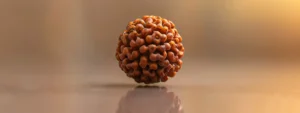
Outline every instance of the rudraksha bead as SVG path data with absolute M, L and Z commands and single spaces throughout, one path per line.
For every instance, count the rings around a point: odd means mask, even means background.
M 115 56 L 119 63 L 119 67 L 126 73 L 128 77 L 132 78 L 138 83 L 143 83 L 148 84 L 152 83 L 165 82 L 167 81 L 169 77 L 174 77 L 181 68 L 183 63 L 182 58 L 184 54 L 184 47 L 182 43 L 182 38 L 175 27 L 175 24 L 171 21 L 163 18 L 159 16 L 147 15 L 130 22 L 127 26 L 125 31 L 119 36 L 118 44 Z

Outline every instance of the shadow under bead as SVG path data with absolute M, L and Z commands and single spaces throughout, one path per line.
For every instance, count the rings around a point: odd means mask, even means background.
M 126 28 L 123 33 L 119 36 L 117 46 L 115 57 L 119 63 L 118 64 L 121 70 L 125 72 L 127 76 L 133 79 L 138 83 L 143 83 L 148 84 L 152 83 L 165 82 L 170 78 L 168 77 L 174 77 L 179 70 L 181 69 L 183 62 L 181 59 L 184 55 L 184 47 L 182 43 L 182 38 L 175 27 L 175 24 L 171 21 L 166 19 L 159 16 L 150 15 L 146 15 L 141 18 L 138 18 L 133 21 L 129 22 Z

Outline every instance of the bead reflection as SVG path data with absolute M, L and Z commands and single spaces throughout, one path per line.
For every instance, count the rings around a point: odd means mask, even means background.
M 179 97 L 177 96 L 172 92 L 168 91 L 166 87 L 150 86 L 138 86 L 132 90 L 128 91 L 126 95 L 125 96 L 121 98 L 117 112 L 118 113 L 168 113 L 183 113 L 183 109 Z

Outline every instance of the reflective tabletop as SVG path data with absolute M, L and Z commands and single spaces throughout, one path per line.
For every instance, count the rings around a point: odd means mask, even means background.
M 151 85 L 137 84 L 132 80 L 128 78 L 120 71 L 100 70 L 94 73 L 80 72 L 61 72 L 44 74 L 32 73 L 29 74 L 1 75 L 0 86 L 0 112 L 5 113 L 141 113 L 139 112 L 148 113 L 300 113 L 300 98 L 299 67 L 294 66 L 282 68 L 278 65 L 272 68 L 262 70 L 256 66 L 256 68 L 243 70 L 235 66 L 231 67 L 227 64 L 227 68 L 224 66 L 220 67 L 214 66 L 214 68 L 208 66 L 197 69 L 188 70 L 188 69 L 183 70 L 176 76 L 165 83 L 153 84 Z M 111 66 L 106 68 L 114 69 Z M 231 72 L 230 69 L 236 70 Z

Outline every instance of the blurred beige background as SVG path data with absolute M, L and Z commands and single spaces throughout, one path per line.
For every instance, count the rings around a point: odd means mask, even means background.
M 140 17 L 151 14 L 161 16 L 171 20 L 175 23 L 179 32 L 184 38 L 183 43 L 186 49 L 184 60 L 184 65 L 183 72 L 196 72 L 200 69 L 209 68 L 213 70 L 214 66 L 220 67 L 224 70 L 231 65 L 241 68 L 247 69 L 247 66 L 269 68 L 267 67 L 278 66 L 282 68 L 291 68 L 286 67 L 286 62 L 294 64 L 289 67 L 295 67 L 298 63 L 300 59 L 300 21 L 299 6 L 300 2 L 296 0 L 216 0 L 212 1 L 204 0 L 166 0 L 162 1 L 134 0 L 111 0 L 107 1 L 101 0 L 29 0 L 25 1 L 17 0 L 0 0 L 1 11 L 0 25 L 0 69 L 2 73 L 7 73 L 0 76 L 8 75 L 14 73 L 22 74 L 27 73 L 53 74 L 60 73 L 77 73 L 86 74 L 97 73 L 100 78 L 107 77 L 106 74 L 111 75 L 122 75 L 121 70 L 117 67 L 117 63 L 114 57 L 115 50 L 119 34 L 124 30 L 128 22 Z
M 183 37 L 183 43 L 186 49 L 182 71 L 186 76 L 195 74 L 199 71 L 207 74 L 198 74 L 202 76 L 212 76 L 213 71 L 219 73 L 240 71 L 244 73 L 256 72 L 268 69 L 272 70 L 276 67 L 285 70 L 296 69 L 300 59 L 300 13 L 300 2 L 296 0 L 216 0 L 212 1 L 204 0 L 166 0 L 162 1 L 134 0 L 111 0 L 107 1 L 101 0 L 29 0 L 25 1 L 17 0 L 0 0 L 1 11 L 0 25 L 0 66 L 1 76 L 13 79 L 16 75 L 31 74 L 36 74 L 45 75 L 49 74 L 53 76 L 62 73 L 68 73 L 75 81 L 80 78 L 71 74 L 80 74 L 85 75 L 81 78 L 97 77 L 102 80 L 110 77 L 115 78 L 124 74 L 118 67 L 114 55 L 118 37 L 120 33 L 124 30 L 128 22 L 140 17 L 151 14 L 158 15 L 171 20 L 175 23 L 179 32 Z M 215 77 L 221 77 L 226 75 L 215 74 Z M 57 76 L 60 81 L 63 76 Z M 298 74 L 295 71 L 290 73 Z M 254 68 L 258 70 L 248 70 Z
M 113 56 L 116 45 L 118 35 L 124 30 L 127 23 L 137 18 L 148 14 L 159 15 L 175 22 L 177 27 L 184 38 L 184 45 L 186 48 L 186 59 L 195 61 L 201 58 L 231 59 L 242 58 L 259 59 L 264 58 L 268 59 L 272 58 L 291 59 L 295 60 L 299 59 L 300 37 L 299 27 L 300 27 L 299 1 L 295 0 L 218 0 L 211 1 L 203 0 L 175 0 L 155 1 L 141 0 L 137 1 L 131 0 L 128 1 L 116 0 L 105 1 L 101 0 L 29 0 L 25 1 L 15 0 L 1 0 L 1 42 L 0 57 L 2 64 L 33 64 L 44 65 L 76 63 L 82 63 L 100 65 L 106 63 L 111 63 L 115 62 Z
M 300 57 L 300 21 L 299 6 L 300 2 L 296 0 L 216 0 L 212 1 L 204 0 L 166 0 L 162 1 L 134 0 L 111 0 L 107 1 L 101 0 L 29 0 L 25 1 L 17 0 L 0 0 L 1 11 L 0 30 L 0 69 L 2 73 L 17 73 L 21 74 L 26 73 L 63 73 L 67 72 L 88 74 L 91 73 L 100 73 L 99 76 L 107 74 L 122 74 L 114 57 L 115 50 L 119 34 L 124 30 L 128 22 L 140 17 L 151 14 L 158 15 L 171 20 L 175 23 L 179 32 L 184 38 L 183 43 L 186 49 L 184 60 L 185 64 L 183 70 L 192 72 L 204 67 L 210 67 L 206 62 L 214 66 L 222 67 L 221 63 L 226 67 L 235 63 L 239 63 L 239 67 L 248 65 L 248 63 L 255 65 L 266 66 L 260 64 L 268 61 L 268 65 L 274 66 L 276 62 L 289 62 L 294 64 L 298 64 Z M 277 66 L 286 67 L 282 64 L 277 64 Z

